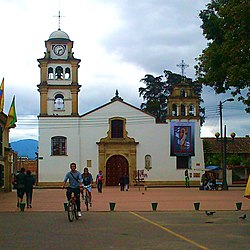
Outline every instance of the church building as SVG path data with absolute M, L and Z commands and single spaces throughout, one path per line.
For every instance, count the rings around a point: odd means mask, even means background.
M 165 123 L 157 123 L 155 117 L 128 103 L 119 96 L 118 90 L 101 106 L 84 114 L 78 114 L 79 106 L 78 97 L 81 87 L 78 81 L 78 72 L 81 60 L 74 57 L 73 44 L 68 34 L 59 29 L 50 34 L 49 38 L 45 43 L 46 50 L 43 58 L 38 59 L 40 70 L 40 83 L 37 90 L 40 94 L 39 137 L 38 184 L 42 186 L 61 185 L 66 172 L 69 171 L 70 162 L 76 162 L 78 171 L 82 172 L 84 167 L 88 167 L 94 178 L 99 170 L 103 171 L 106 186 L 116 186 L 119 182 L 119 177 L 125 173 L 129 175 L 130 185 L 134 184 L 139 173 L 148 185 L 182 185 L 184 181 L 184 171 L 188 169 L 191 183 L 198 184 L 204 167 L 203 147 L 200 135 L 199 98 L 188 84 L 181 82 L 175 86 L 168 101 L 168 115 Z

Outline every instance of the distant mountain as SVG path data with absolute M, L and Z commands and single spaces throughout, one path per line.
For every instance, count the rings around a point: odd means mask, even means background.
M 23 139 L 25 140 L 21 140 L 13 142 L 10 143 L 12 149 L 16 152 L 17 152 L 19 158 L 20 156 L 24 157 L 28 157 L 30 159 L 35 159 L 36 157 L 35 151 L 36 153 L 38 150 L 38 142 L 37 140 L 29 139 Z

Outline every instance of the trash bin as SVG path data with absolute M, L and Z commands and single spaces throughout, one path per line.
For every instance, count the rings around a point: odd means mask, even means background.
M 156 202 L 152 202 L 152 205 L 151 203 L 153 211 L 156 211 L 157 209 L 158 203 Z
M 110 207 L 110 211 L 114 211 L 116 203 L 115 202 L 111 202 L 109 203 Z
M 25 202 L 21 202 L 20 204 L 19 202 L 20 211 L 24 211 L 25 209 L 25 204 L 26 206 Z
M 195 210 L 199 210 L 200 204 L 200 202 L 195 202 L 194 205 Z
M 236 206 L 237 210 L 241 210 L 242 204 L 242 202 L 236 202 Z
M 68 202 L 64 202 L 64 210 L 67 211 L 68 211 Z

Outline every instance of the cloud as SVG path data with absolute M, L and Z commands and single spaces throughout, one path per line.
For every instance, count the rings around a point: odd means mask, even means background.
M 195 60 L 207 43 L 203 36 L 200 28 L 201 22 L 198 16 L 200 10 L 204 8 L 208 0 L 150 0 L 144 1 L 122 0 L 107 0 L 103 1 L 95 0 L 60 0 L 60 8 L 62 17 L 60 21 L 61 29 L 69 34 L 70 39 L 74 41 L 74 56 L 81 59 L 79 71 L 79 82 L 82 86 L 79 96 L 79 109 L 80 115 L 110 101 L 117 88 L 121 97 L 127 102 L 139 108 L 142 101 L 138 94 L 138 89 L 143 85 L 140 81 L 146 74 L 161 75 L 165 69 L 179 73 L 180 69 L 176 66 L 183 58 L 189 66 L 185 71 L 187 76 L 195 78 L 194 64 L 196 64 Z M 5 113 L 7 113 L 13 96 L 16 95 L 16 108 L 18 116 L 18 126 L 10 131 L 10 140 L 38 137 L 36 128 L 28 125 L 33 123 L 39 113 L 39 94 L 36 87 L 40 82 L 40 70 L 36 59 L 44 57 L 45 47 L 44 41 L 48 39 L 50 34 L 58 28 L 58 18 L 59 2 L 54 0 L 15 0 L 0 0 L 1 7 L 0 12 L 1 34 L 0 46 L 2 50 L 0 65 L 0 78 L 5 76 Z M 204 87 L 203 97 L 205 106 L 215 108 L 222 96 L 215 96 L 213 90 Z M 249 129 L 247 114 L 241 114 L 242 127 L 231 121 L 230 124 L 234 125 L 233 129 L 241 127 L 240 135 L 246 134 Z M 215 120 L 209 116 L 202 131 L 214 131 L 213 126 Z M 237 120 L 235 115 L 240 111 L 235 109 L 230 113 L 231 120 Z M 24 122 L 23 117 L 31 120 Z M 227 109 L 224 114 L 227 120 Z
M 118 29 L 114 30 L 109 36 L 104 36 L 101 42 L 107 51 L 112 52 L 116 52 L 121 55 L 122 59 L 131 63 L 142 66 L 147 71 L 152 71 L 161 74 L 166 67 L 171 70 L 178 71 L 175 65 L 183 59 L 185 59 L 191 67 L 187 71 L 193 78 L 194 74 L 193 66 L 195 62 L 195 58 L 206 44 L 205 39 L 201 36 L 202 32 L 200 28 L 200 22 L 198 18 L 198 10 L 204 6 L 204 1 L 193 1 L 192 11 L 188 11 L 185 8 L 187 1 L 162 1 L 154 1 L 140 2 L 132 5 L 125 1 L 119 8 L 121 15 L 123 25 Z

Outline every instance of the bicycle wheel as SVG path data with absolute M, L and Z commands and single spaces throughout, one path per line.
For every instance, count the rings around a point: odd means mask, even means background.
M 74 205 L 71 200 L 68 205 L 68 218 L 71 223 L 74 219 Z
M 89 211 L 89 197 L 87 193 L 85 196 L 85 200 L 86 210 Z
M 79 218 L 77 209 L 77 205 L 75 203 L 74 205 L 74 215 L 76 220 L 80 219 Z

